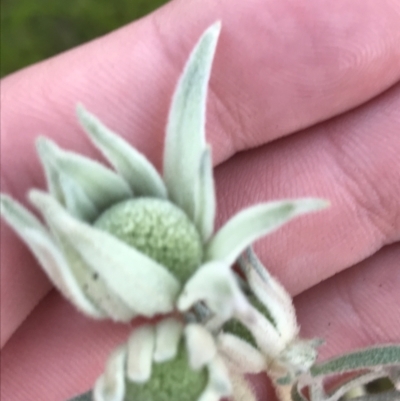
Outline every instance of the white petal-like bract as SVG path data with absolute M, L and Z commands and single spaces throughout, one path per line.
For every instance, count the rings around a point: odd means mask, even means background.
M 289 343 L 298 335 L 299 329 L 297 322 L 295 309 L 290 295 L 283 287 L 267 270 L 261 263 L 251 249 L 246 252 L 248 259 L 244 257 L 239 258 L 239 263 L 250 287 L 253 293 L 266 308 L 270 314 L 278 331 L 285 342 Z
M 194 222 L 197 204 L 203 202 L 203 195 L 199 188 L 201 179 L 200 175 L 202 171 L 201 166 L 203 153 L 206 149 L 205 134 L 205 120 L 207 88 L 213 59 L 220 30 L 220 23 L 218 22 L 209 27 L 201 37 L 192 52 L 180 78 L 172 100 L 167 126 L 164 159 L 164 177 L 171 200 L 183 209 Z M 206 169 L 202 174 L 212 174 L 211 169 Z M 214 179 L 210 177 L 202 180 L 208 183 Z
M 94 144 L 102 153 L 118 172 L 129 184 L 135 196 L 146 196 L 160 198 L 162 199 L 167 198 L 167 191 L 164 183 L 161 177 L 155 168 L 144 155 L 131 146 L 122 138 L 114 133 L 109 129 L 97 118 L 84 109 L 80 104 L 77 108 L 77 115 L 83 127 Z
M 150 317 L 160 313 L 167 313 L 173 310 L 180 287 L 178 280 L 165 268 L 152 259 L 107 233 L 92 227 L 71 217 L 61 205 L 49 195 L 36 191 L 31 191 L 30 196 L 31 201 L 40 209 L 55 234 L 62 238 L 62 242 L 67 242 L 69 247 L 82 259 L 95 274 L 93 280 L 101 278 L 110 290 L 110 294 L 98 294 L 106 298 L 111 298 L 115 295 L 134 311 L 139 314 Z
M 76 215 L 77 212 L 83 216 L 87 216 L 86 220 L 93 220 L 100 213 L 115 203 L 130 198 L 132 193 L 128 185 L 124 179 L 109 169 L 97 162 L 82 156 L 73 152 L 65 151 L 60 148 L 52 141 L 47 138 L 38 138 L 37 143 L 38 151 L 47 174 L 50 189 L 55 187 L 56 197 L 61 203 L 67 207 L 70 212 Z M 93 205 L 91 210 L 89 205 Z
M 54 240 L 45 227 L 40 223 L 38 219 L 21 205 L 17 202 L 7 196 L 1 195 L 1 213 L 6 220 L 14 229 L 26 243 L 38 261 L 49 278 L 62 294 L 77 307 L 80 311 L 93 318 L 98 319 L 108 316 L 97 308 L 86 298 Z
M 217 341 L 218 351 L 231 369 L 238 373 L 245 374 L 255 374 L 265 372 L 267 367 L 266 360 L 262 353 L 247 342 L 248 341 L 243 340 L 235 335 L 229 333 L 221 332 L 217 337 Z
M 232 386 L 232 395 L 233 401 L 258 401 L 255 394 L 255 390 L 253 390 L 250 383 L 242 374 L 238 374 L 230 370 L 229 373 Z
M 286 200 L 267 203 L 253 206 L 240 212 L 230 219 L 215 235 L 209 242 L 206 252 L 206 260 L 219 260 L 229 265 L 235 262 L 235 261 L 242 251 L 254 241 L 267 234 L 277 229 L 295 217 L 305 213 L 318 210 L 328 206 L 327 202 L 321 199 L 306 198 L 302 199 Z
M 177 306 L 180 310 L 184 311 L 189 309 L 198 302 L 203 301 L 211 310 L 219 316 L 222 322 L 228 320 L 234 315 L 236 311 L 247 307 L 248 302 L 246 298 L 243 294 L 229 266 L 219 262 L 209 262 L 199 268 L 186 284 L 178 300 Z
M 129 338 L 127 348 L 128 353 L 127 356 L 127 376 L 129 380 L 138 383 L 143 383 L 149 380 L 151 376 L 152 365 L 153 361 L 153 354 L 155 346 L 155 331 L 153 326 L 148 325 L 144 325 L 135 329 Z
M 112 353 L 107 361 L 104 373 L 97 379 L 93 389 L 93 401 L 123 401 L 125 394 L 125 364 L 127 351 L 125 346 L 121 346 Z
M 189 324 L 185 327 L 185 332 L 186 344 L 189 357 L 189 361 L 190 367 L 194 370 L 200 369 L 206 365 L 213 360 L 216 355 L 217 351 L 215 342 L 213 337 L 209 331 L 205 329 L 202 325 L 193 323 Z
M 162 319 L 160 322 L 158 322 L 155 329 L 156 331 L 155 348 L 153 356 L 153 360 L 158 363 L 167 361 L 174 358 L 177 355 L 179 343 L 183 332 L 183 324 L 176 319 L 171 317 L 171 318 Z
M 203 153 L 200 161 L 199 184 L 197 188 L 198 194 L 196 195 L 196 199 L 194 215 L 194 222 L 200 233 L 204 242 L 206 242 L 212 235 L 214 228 L 214 223 L 216 211 L 216 201 L 214 185 L 212 159 L 211 154 L 211 150 L 208 146 Z
M 221 398 L 228 397 L 232 394 L 232 385 L 230 379 L 228 370 L 225 364 L 220 356 L 216 356 L 209 364 L 208 367 L 209 377 L 207 386 L 197 401 L 220 401 Z

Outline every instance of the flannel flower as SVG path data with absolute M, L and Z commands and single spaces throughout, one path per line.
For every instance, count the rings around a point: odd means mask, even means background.
M 238 364 L 244 349 L 254 355 L 245 367 L 246 373 L 265 369 L 265 354 L 284 362 L 286 346 L 297 336 L 297 327 L 291 307 L 286 307 L 286 329 L 281 330 L 282 321 L 275 320 L 275 326 L 264 317 L 245 294 L 251 289 L 275 318 L 275 304 L 259 294 L 267 276 L 256 276 L 252 269 L 244 269 L 248 285 L 230 267 L 253 241 L 275 230 L 296 216 L 326 207 L 326 201 L 310 198 L 277 201 L 253 206 L 232 217 L 218 232 L 214 233 L 215 199 L 211 152 L 205 140 L 205 116 L 207 87 L 220 29 L 219 21 L 207 29 L 194 48 L 179 80 L 173 96 L 167 124 L 162 177 L 146 158 L 82 107 L 77 110 L 79 120 L 90 139 L 115 170 L 110 169 L 90 159 L 60 148 L 51 139 L 39 138 L 37 142 L 38 153 L 46 175 L 49 193 L 37 190 L 29 191 L 29 199 L 42 215 L 46 225 L 21 205 L 7 195 L 1 195 L 1 214 L 26 243 L 55 286 L 81 311 L 92 318 L 128 322 L 136 316 L 151 317 L 180 311 L 183 318 L 171 322 L 167 317 L 155 326 L 146 326 L 135 331 L 126 345 L 117 349 L 110 358 L 105 371 L 94 386 L 95 401 L 149 400 L 143 393 L 154 391 L 153 384 L 167 373 L 182 369 L 181 361 L 185 360 L 196 374 L 186 384 L 195 391 L 182 400 L 216 401 L 232 392 L 247 394 L 244 385 L 235 386 L 243 379 L 234 369 L 230 369 L 231 385 L 224 365 Z M 260 351 L 233 335 L 224 332 L 224 325 L 233 318 L 250 330 Z M 274 283 L 266 292 L 288 303 Z M 238 341 L 242 341 L 230 360 L 221 357 Z M 151 375 L 153 361 L 156 375 Z M 291 370 L 299 370 L 291 362 Z M 268 286 L 276 281 L 267 279 Z
M 206 93 L 213 57 L 221 25 L 217 22 L 205 32 L 192 52 L 173 96 L 166 132 L 163 179 L 147 159 L 80 106 L 77 111 L 80 121 L 93 143 L 115 168 L 115 172 L 88 158 L 61 149 L 49 139 L 41 138 L 37 141 L 38 152 L 46 174 L 49 193 L 33 190 L 29 192 L 29 199 L 42 214 L 49 228 L 45 227 L 36 217 L 8 196 L 2 194 L 1 203 L 3 216 L 28 245 L 55 286 L 81 311 L 95 318 L 110 318 L 116 321 L 128 321 L 138 315 L 150 317 L 158 314 L 171 312 L 183 285 L 197 269 L 210 269 L 216 272 L 229 268 L 241 253 L 251 242 L 273 230 L 297 215 L 324 207 L 324 202 L 317 199 L 288 200 L 256 205 L 237 214 L 214 235 L 215 198 L 210 147 L 205 143 L 205 115 Z

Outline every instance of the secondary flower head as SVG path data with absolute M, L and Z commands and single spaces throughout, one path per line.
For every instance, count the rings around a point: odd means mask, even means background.
M 206 30 L 192 52 L 177 85 L 172 101 L 166 131 L 163 178 L 146 158 L 82 107 L 78 106 L 78 117 L 89 138 L 112 166 L 113 170 L 78 154 L 63 150 L 49 139 L 39 138 L 37 144 L 38 152 L 46 174 L 49 193 L 34 190 L 29 193 L 29 199 L 40 212 L 47 224 L 47 228 L 31 213 L 9 197 L 1 195 L 2 215 L 28 245 L 56 287 L 83 312 L 95 318 L 110 318 L 117 321 L 128 321 L 137 315 L 150 316 L 171 312 L 184 285 L 196 271 L 205 271 L 199 287 L 210 287 L 206 272 L 221 273 L 228 270 L 246 246 L 258 238 L 274 230 L 295 216 L 324 207 L 326 202 L 316 199 L 288 200 L 258 205 L 243 211 L 234 217 L 214 235 L 215 199 L 211 152 L 205 141 L 205 119 L 206 97 L 212 62 L 221 25 L 217 23 Z M 185 296 L 191 297 L 186 287 Z
M 188 324 L 185 328 L 181 322 L 173 318 L 168 318 L 161 321 L 154 326 L 150 325 L 141 326 L 132 333 L 126 345 L 120 347 L 112 353 L 108 361 L 104 372 L 97 381 L 93 390 L 93 401 L 121 401 L 125 400 L 144 401 L 150 400 L 159 401 L 177 400 L 182 401 L 218 401 L 223 397 L 231 395 L 232 390 L 228 371 L 217 351 L 216 345 L 212 336 L 205 328 L 198 324 Z

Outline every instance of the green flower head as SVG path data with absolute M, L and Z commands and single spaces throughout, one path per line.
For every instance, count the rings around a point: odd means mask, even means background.
M 210 282 L 228 270 L 243 250 L 255 240 L 279 227 L 293 217 L 326 206 L 323 201 L 316 199 L 287 200 L 257 205 L 236 215 L 214 234 L 215 198 L 211 151 L 205 140 L 205 113 L 207 88 L 220 29 L 219 21 L 207 29 L 194 48 L 179 80 L 173 96 L 166 131 L 163 178 L 146 157 L 109 129 L 80 105 L 77 112 L 79 120 L 90 139 L 111 165 L 112 170 L 93 160 L 60 148 L 51 139 L 39 138 L 37 142 L 38 153 L 46 175 L 49 193 L 36 190 L 29 191 L 29 199 L 42 215 L 47 226 L 6 194 L 1 196 L 1 214 L 27 244 L 55 286 L 81 311 L 94 318 L 110 318 L 116 321 L 128 321 L 138 315 L 150 317 L 175 310 L 180 293 L 179 308 L 184 310 L 192 305 L 202 291 L 213 287 Z M 216 293 L 224 294 L 223 288 L 219 288 Z M 191 281 L 194 273 L 197 279 Z
M 104 372 L 96 381 L 93 391 L 93 400 L 98 401 L 168 401 L 172 400 L 187 401 L 218 401 L 222 398 L 231 395 L 232 390 L 228 370 L 219 355 L 212 335 L 202 326 L 198 324 L 189 324 L 185 327 L 177 320 L 173 318 L 167 318 L 154 325 L 145 325 L 138 328 L 132 333 L 127 343 L 113 352 L 109 358 Z

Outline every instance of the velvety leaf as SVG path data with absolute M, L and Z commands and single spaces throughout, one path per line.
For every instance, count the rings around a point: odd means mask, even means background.
M 339 385 L 335 390 L 330 392 L 329 397 L 329 401 L 338 401 L 348 392 L 353 389 L 356 389 L 365 385 L 373 381 L 386 376 L 385 372 L 380 371 L 380 372 L 373 371 L 367 373 L 358 375 L 347 380 Z
M 356 370 L 377 367 L 381 367 L 400 364 L 400 345 L 383 345 L 364 349 L 347 354 L 315 365 L 311 368 L 310 372 L 314 377 L 317 376 L 348 372 Z

